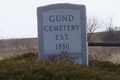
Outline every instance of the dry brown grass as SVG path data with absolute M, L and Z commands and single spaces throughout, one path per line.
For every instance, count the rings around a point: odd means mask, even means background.
M 9 58 L 9 57 L 18 55 L 28 52 L 38 52 L 38 48 L 35 46 L 33 46 L 28 49 L 24 47 L 15 48 L 15 47 L 8 49 L 8 48 L 0 50 L 0 59 Z
M 120 63 L 120 47 L 89 47 L 88 52 L 88 54 L 92 55 L 93 58 L 98 59 L 104 61 L 109 61 L 113 63 Z
M 120 47 L 89 47 L 88 50 L 88 55 L 91 55 L 93 58 L 104 61 L 109 61 L 113 63 L 117 63 L 120 64 Z M 7 48 L 2 50 L 0 50 L 0 59 L 8 58 L 12 56 L 16 56 L 16 55 L 28 52 L 38 52 L 38 47 L 37 46 L 33 46 L 28 49 L 24 47 L 15 48 L 15 47 L 8 49 Z

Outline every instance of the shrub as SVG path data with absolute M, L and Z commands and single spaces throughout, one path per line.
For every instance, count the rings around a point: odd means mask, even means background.
M 38 61 L 37 58 L 36 53 L 29 52 L 22 55 L 19 55 L 15 57 L 10 59 L 0 60 L 0 73 L 3 73 L 1 74 L 0 75 L 0 80 L 119 80 L 120 78 L 120 65 L 113 65 L 113 63 L 103 62 L 102 61 L 96 65 L 97 67 L 83 65 L 70 63 L 67 62 L 62 60 L 54 61 L 55 62 L 49 61 Z M 110 66 L 110 70 L 109 68 Z
M 16 60 L 27 59 L 37 58 L 38 56 L 38 54 L 33 52 L 29 52 L 27 53 L 23 53 L 25 54 L 18 55 L 15 57 L 11 57 L 12 60 Z
M 115 71 L 119 68 L 117 64 L 114 64 L 108 61 L 104 61 L 100 62 L 98 65 L 97 63 L 97 67 L 102 68 L 100 69 L 104 69 L 110 71 Z

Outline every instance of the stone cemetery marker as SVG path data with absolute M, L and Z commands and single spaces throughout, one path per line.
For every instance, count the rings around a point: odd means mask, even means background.
M 86 64 L 86 65 L 88 64 L 87 51 L 86 31 L 86 14 L 85 5 L 80 5 L 70 4 L 64 3 L 66 4 L 56 4 L 40 7 L 37 8 L 37 12 L 38 26 L 38 44 L 39 50 L 38 57 L 39 55 L 39 60 L 46 60 L 51 56 L 56 55 L 58 59 L 60 56 L 58 55 L 62 53 L 60 52 L 66 52 L 68 60 L 70 60 L 74 61 L 74 63 Z

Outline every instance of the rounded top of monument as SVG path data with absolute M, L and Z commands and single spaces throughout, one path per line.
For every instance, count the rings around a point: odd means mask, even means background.
M 55 9 L 62 9 L 69 8 L 74 9 L 85 8 L 85 5 L 83 4 L 77 4 L 65 3 L 58 3 L 54 4 L 51 4 L 43 6 L 39 6 L 38 8 L 39 10 L 39 8 L 42 9 L 46 10 Z
M 53 4 L 44 5 L 46 6 L 50 6 L 61 5 L 69 5 L 80 6 L 84 6 L 84 4 L 80 4 L 68 3 L 55 3 Z M 44 7 L 44 6 L 40 6 L 40 7 Z

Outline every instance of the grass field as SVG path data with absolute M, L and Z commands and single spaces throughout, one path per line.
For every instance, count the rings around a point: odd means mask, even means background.
M 90 55 L 95 59 L 101 60 L 104 61 L 109 61 L 113 63 L 118 63 L 119 65 L 120 61 L 120 47 L 88 47 L 88 55 Z M 16 48 L 12 47 L 14 48 L 0 50 L 0 59 L 3 59 L 11 56 L 15 56 L 15 55 L 24 53 L 29 52 L 38 52 L 38 48 L 35 46 L 32 47 L 28 49 L 22 47 Z
M 14 48 L 16 47 L 8 48 L 7 48 L 0 50 L 0 59 L 8 58 L 12 56 L 16 56 L 16 55 L 28 52 L 38 52 L 38 47 L 34 46 L 28 49 L 24 47 Z
M 103 61 L 111 61 L 109 62 L 120 64 L 120 47 L 89 47 L 88 52 L 88 54 L 93 56 L 93 58 L 96 58 Z

